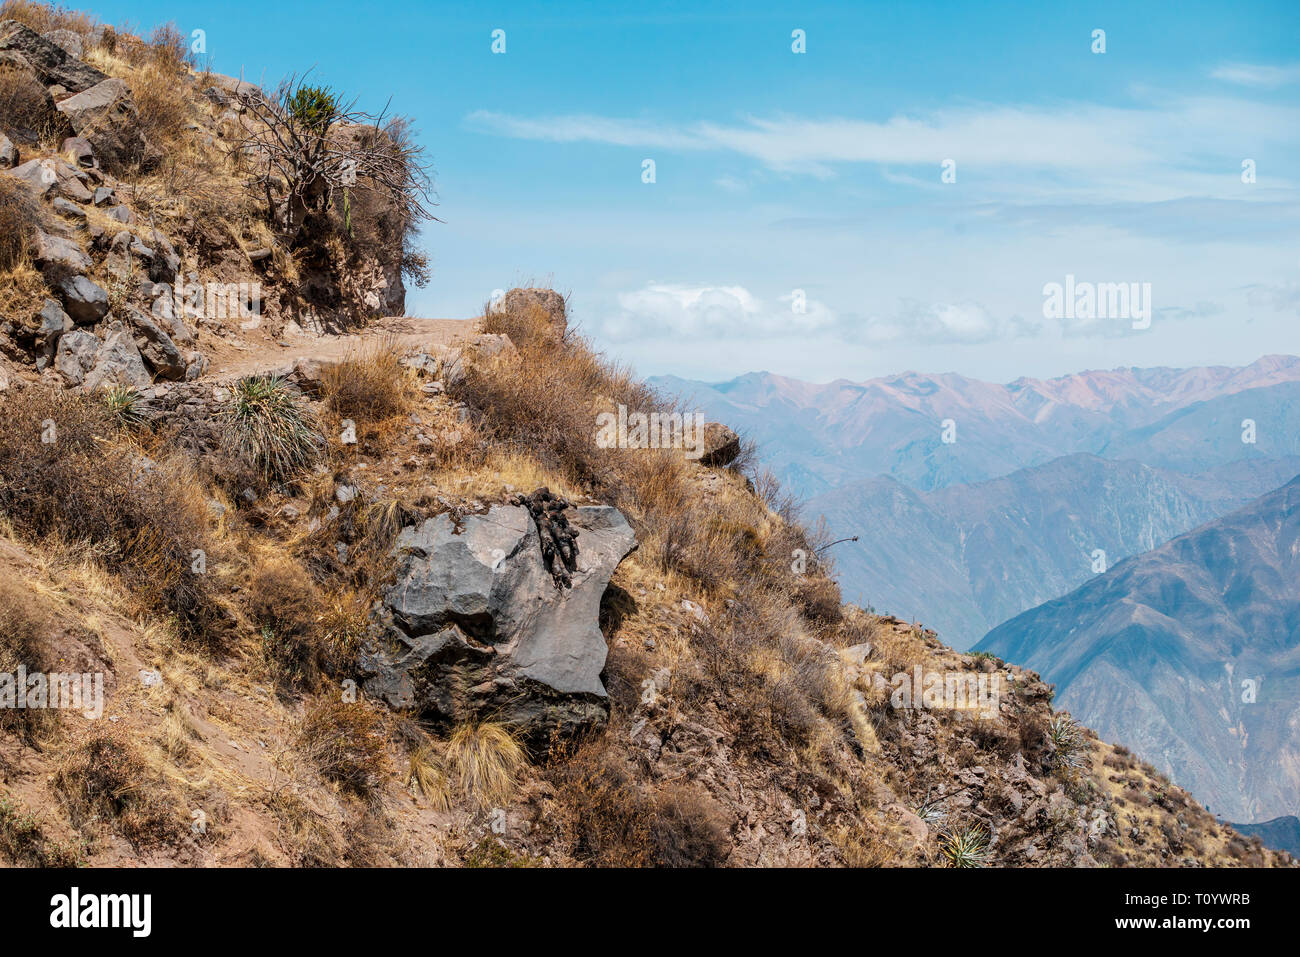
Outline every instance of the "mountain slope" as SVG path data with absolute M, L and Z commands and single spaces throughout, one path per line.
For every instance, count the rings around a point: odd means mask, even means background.
M 1300 471 L 1300 458 L 1242 461 L 1202 475 L 1188 476 L 1127 461 L 1118 462 L 1080 453 L 984 482 L 921 493 L 885 476 L 851 483 L 812 499 L 807 513 L 822 516 L 838 535 L 862 534 L 870 541 L 840 545 L 834 554 L 846 598 L 907 618 L 923 617 L 953 648 L 968 648 L 998 623 L 1072 589 L 1094 575 L 1094 552 L 1102 550 L 1106 565 L 1153 548 L 1280 485 Z
M 1106 736 L 1122 739 L 1199 796 L 1214 811 L 1235 820 L 1258 820 L 1294 812 L 1300 792 L 1300 539 L 1300 482 L 1299 478 L 1223 518 L 1189 532 L 1148 553 L 1127 560 L 1066 595 L 1022 614 L 991 631 L 976 647 L 1038 671 L 1057 684 L 1060 703 Z

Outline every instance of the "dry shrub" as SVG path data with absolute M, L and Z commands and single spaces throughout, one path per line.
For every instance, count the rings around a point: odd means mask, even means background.
M 46 610 L 38 605 L 36 598 L 10 579 L 2 579 L 0 583 L 0 674 L 15 674 L 19 666 L 24 666 L 29 673 L 53 671 L 54 656 L 49 647 L 48 640 L 53 624 Z M 0 708 L 0 728 L 18 732 L 31 744 L 36 744 L 40 736 L 48 733 L 57 722 L 57 712 L 51 709 L 6 708 Z
M 732 848 L 732 844 L 727 816 L 721 805 L 698 789 L 684 784 L 672 784 L 655 796 L 655 813 L 650 832 L 655 865 L 666 867 L 715 867 L 724 864 Z
M 339 785 L 343 790 L 361 797 L 369 797 L 376 793 L 389 773 L 389 764 L 381 722 L 377 713 L 364 703 L 350 703 L 332 699 L 321 699 L 310 708 L 305 716 L 294 746 L 323 777 Z
M 174 796 L 161 778 L 140 755 L 124 732 L 116 729 L 94 735 L 70 752 L 56 771 L 53 781 L 75 826 L 84 827 L 97 819 L 110 820 L 120 834 L 136 847 L 176 843 L 185 830 Z
M 671 407 L 628 372 L 587 349 L 569 332 L 561 341 L 549 332 L 545 314 L 535 309 L 516 312 L 487 309 L 483 323 L 484 332 L 507 334 L 520 353 L 519 365 L 502 363 L 471 363 L 463 380 L 451 390 L 454 396 L 482 413 L 494 437 L 508 448 L 526 450 L 547 467 L 576 482 L 592 482 L 619 498 L 616 469 L 627 461 L 642 457 L 646 452 L 597 448 L 596 441 L 598 411 L 612 411 L 620 403 L 637 412 L 672 411 Z
M 93 17 L 80 11 L 71 10 L 60 4 L 41 3 L 30 0 L 6 0 L 0 7 L 0 20 L 13 19 L 42 34 L 59 29 L 68 29 L 83 35 L 89 34 L 97 22 Z
M 78 847 L 56 841 L 47 836 L 43 827 L 33 814 L 26 811 L 10 797 L 0 798 L 0 855 L 10 862 L 20 866 L 74 868 L 82 863 Z
M 339 416 L 363 422 L 379 422 L 409 411 L 414 403 L 414 381 L 412 372 L 401 364 L 402 357 L 393 341 L 381 340 L 363 346 L 350 353 L 340 362 L 327 366 L 322 373 L 324 398 L 329 408 Z
M 636 867 L 649 865 L 653 859 L 654 803 L 636 783 L 624 764 L 606 750 L 602 741 L 593 741 L 582 746 L 571 758 L 557 757 L 548 769 L 548 776 L 556 789 L 556 801 L 563 815 L 561 827 L 568 840 L 572 855 L 579 863 L 608 867 Z
M 290 686 L 316 690 L 328 665 L 325 648 L 321 640 L 319 624 L 322 600 L 319 590 L 303 568 L 291 559 L 276 558 L 254 569 L 248 589 L 248 610 L 253 621 L 261 629 L 264 649 L 269 664 L 279 679 Z
M 188 126 L 194 119 L 193 107 L 187 93 L 187 87 L 179 83 L 176 73 L 156 65 L 147 65 L 134 72 L 130 80 L 131 91 L 138 108 L 142 128 L 150 143 L 170 153 L 182 139 Z
M 447 742 L 445 753 L 446 766 L 467 798 L 481 809 L 503 806 L 513 793 L 519 774 L 528 761 L 518 734 L 512 729 L 498 722 L 485 721 L 468 723 L 457 728 Z
M 41 214 L 39 204 L 27 188 L 19 181 L 9 177 L 0 177 L 0 272 L 12 271 L 27 261 L 30 246 L 41 223 Z M 0 92 L 0 111 L 3 110 L 2 92 Z M 5 73 L 0 68 L 0 78 Z
M 0 510 L 20 529 L 37 536 L 90 544 L 104 564 L 118 572 L 143 609 L 171 614 L 186 637 L 215 639 L 214 627 L 227 619 L 204 567 L 214 559 L 214 547 L 206 532 L 207 508 L 195 480 L 183 465 L 148 461 L 119 440 L 104 404 L 95 397 L 41 385 L 17 387 L 0 404 Z

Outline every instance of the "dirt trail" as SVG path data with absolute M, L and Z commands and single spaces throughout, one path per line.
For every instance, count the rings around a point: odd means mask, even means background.
M 216 341 L 207 351 L 211 364 L 204 379 L 222 381 L 291 367 L 299 359 L 339 359 L 366 342 L 377 340 L 391 340 L 403 351 L 431 345 L 450 345 L 477 334 L 480 319 L 436 319 L 405 317 L 390 317 L 377 320 L 356 334 L 318 336 L 307 334 L 292 337 L 282 342 L 254 330 L 242 342 Z

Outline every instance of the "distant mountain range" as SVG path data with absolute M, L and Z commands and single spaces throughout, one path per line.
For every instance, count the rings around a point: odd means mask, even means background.
M 956 375 L 903 374 L 857 383 L 841 380 L 819 386 L 760 372 L 715 385 L 668 377 L 649 382 L 757 439 L 764 466 L 808 501 L 807 516 L 824 515 L 835 537 L 862 536 L 834 550 L 845 598 L 886 612 L 922 619 L 953 646 L 964 650 L 1001 621 L 1078 586 L 1094 573 L 1094 551 L 1102 550 L 1107 565 L 1153 547 L 1283 484 L 1300 472 L 1300 357 L 1270 356 L 1244 367 L 1126 369 L 1084 372 L 1048 380 L 1023 378 L 1002 386 Z
M 1067 594 L 1021 614 L 991 631 L 976 647 L 1040 672 L 1056 685 L 1059 704 L 1110 739 L 1122 741 L 1197 795 L 1212 811 L 1231 820 L 1252 821 L 1293 813 L 1300 802 L 1300 477 L 1236 511 L 1119 564 Z
M 1271 355 L 1245 367 L 1166 368 L 1089 371 L 1048 380 L 1022 378 L 1003 386 L 952 374 L 924 375 L 912 372 L 856 383 L 842 379 L 820 386 L 767 373 L 751 373 L 718 385 L 666 376 L 647 380 L 661 391 L 678 396 L 758 440 L 767 466 L 790 489 L 807 499 L 861 479 L 885 474 L 918 491 L 983 481 L 1081 451 L 1111 459 L 1131 459 L 1153 467 L 1200 472 L 1249 457 L 1300 456 L 1300 357 Z M 1256 422 L 1256 443 L 1242 443 L 1242 420 Z M 945 420 L 955 426 L 955 442 L 942 441 Z

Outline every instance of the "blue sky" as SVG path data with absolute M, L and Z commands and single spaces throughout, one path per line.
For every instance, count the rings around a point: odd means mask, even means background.
M 1300 2 L 779 4 L 359 3 L 133 2 L 96 4 L 99 18 L 145 28 L 172 19 L 185 33 L 202 28 L 214 69 L 270 84 L 304 67 L 375 109 L 392 96 L 392 110 L 414 117 L 436 169 L 442 223 L 424 231 L 434 282 L 408 295 L 410 314 L 457 317 L 474 314 L 495 289 L 539 279 L 572 294 L 571 313 L 601 348 L 648 374 L 669 373 L 718 381 L 756 368 L 821 381 L 918 369 L 1002 380 L 1100 367 L 1245 363 L 1269 352 L 1300 352 Z M 1043 286 L 1071 274 L 1080 281 L 1150 283 L 1155 315 L 1148 330 L 1115 320 L 1069 324 L 1043 317 Z M 491 52 L 494 29 L 505 30 L 506 53 Z M 940 182 L 943 161 L 955 161 L 956 182 Z M 794 29 L 806 33 L 806 54 L 791 50 Z M 1105 29 L 1105 53 L 1092 53 L 1094 29 Z M 1255 161 L 1256 182 L 1241 182 L 1246 159 Z M 655 162 L 655 183 L 641 181 L 645 159 Z

